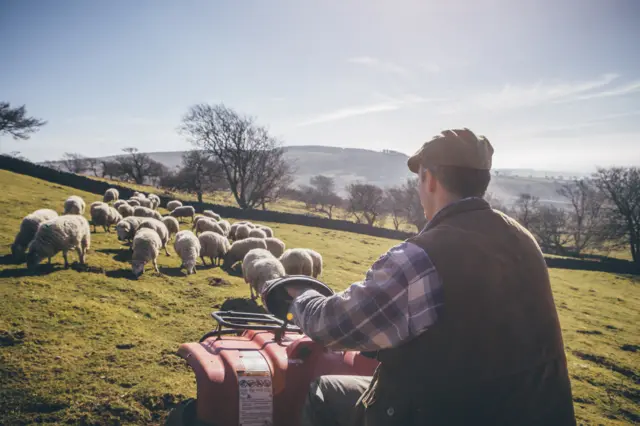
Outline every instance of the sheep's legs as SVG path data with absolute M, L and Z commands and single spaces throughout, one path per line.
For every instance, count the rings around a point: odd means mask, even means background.
M 253 287 L 251 284 L 249 284 L 250 288 L 251 299 L 254 300 L 256 299 L 256 295 L 255 297 Z
M 166 244 L 164 247 L 165 252 L 167 256 L 171 256 L 169 252 L 168 251 Z
M 80 264 L 84 264 L 84 249 L 77 247 L 76 250 L 77 253 L 79 258 Z
M 67 269 L 69 267 L 67 253 L 68 255 L 68 251 L 66 250 L 63 251 L 64 263 L 64 268 Z
M 211 264 L 212 266 L 215 265 L 214 260 L 214 258 L 212 257 L 210 257 Z
M 157 259 L 153 259 L 153 265 L 156 272 L 158 273 L 160 272 L 157 264 Z
M 203 265 L 205 265 L 206 267 L 205 257 L 203 256 L 201 256 L 201 258 Z

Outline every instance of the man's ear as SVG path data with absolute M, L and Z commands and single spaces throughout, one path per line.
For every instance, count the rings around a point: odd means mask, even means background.
M 438 183 L 436 178 L 433 174 L 428 168 L 426 171 L 427 189 L 429 193 L 434 193 L 436 190 Z

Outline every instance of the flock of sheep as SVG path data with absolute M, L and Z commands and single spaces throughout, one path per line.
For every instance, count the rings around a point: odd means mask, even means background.
M 270 227 L 245 221 L 231 223 L 209 209 L 197 215 L 193 206 L 184 206 L 177 200 L 169 201 L 166 206 L 170 214 L 163 217 L 157 209 L 162 201 L 155 193 L 147 195 L 137 192 L 128 200 L 120 200 L 117 189 L 111 188 L 104 193 L 103 200 L 92 203 L 89 208 L 91 222 L 83 216 L 86 208 L 84 200 L 77 196 L 70 196 L 64 203 L 63 216 L 50 209 L 39 209 L 24 217 L 11 248 L 13 257 L 21 260 L 26 252 L 27 267 L 33 268 L 46 258 L 51 262 L 51 258 L 59 252 L 63 253 L 65 268 L 69 268 L 67 253 L 73 250 L 77 252 L 80 264 L 85 264 L 85 256 L 90 247 L 91 233 L 90 226 L 103 228 L 108 234 L 114 225 L 119 241 L 130 243 L 132 272 L 137 278 L 143 273 L 146 264 L 151 263 L 158 273 L 157 257 L 162 249 L 170 256 L 167 246 L 174 236 L 173 247 L 188 275 L 196 272 L 196 265 L 199 257 L 206 266 L 205 258 L 209 258 L 211 265 L 218 264 L 230 269 L 238 262 L 242 262 L 242 275 L 250 287 L 251 298 L 255 300 L 265 282 L 287 275 L 307 275 L 316 278 L 322 273 L 323 257 L 314 250 L 302 248 L 285 249 L 285 243 L 276 237 Z M 192 229 L 180 231 L 179 220 L 191 217 Z

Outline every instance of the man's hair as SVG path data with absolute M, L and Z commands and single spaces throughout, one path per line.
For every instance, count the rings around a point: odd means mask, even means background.
M 427 168 L 441 184 L 446 190 L 453 194 L 462 198 L 471 197 L 483 197 L 488 187 L 491 177 L 490 171 L 456 166 L 429 166 Z M 421 173 L 421 179 L 424 179 Z

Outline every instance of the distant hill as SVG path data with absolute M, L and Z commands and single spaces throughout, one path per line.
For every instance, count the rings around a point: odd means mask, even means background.
M 362 149 L 321 146 L 288 146 L 285 153 L 286 157 L 296 168 L 295 185 L 308 184 L 311 177 L 320 174 L 334 177 L 339 191 L 344 195 L 344 187 L 353 181 L 363 181 L 383 187 L 388 187 L 400 184 L 413 175 L 407 169 L 407 154 L 388 150 L 383 152 Z M 562 204 L 567 202 L 555 192 L 562 184 L 558 177 L 569 178 L 573 175 L 568 173 L 523 169 L 497 169 L 488 190 L 509 205 L 521 193 L 525 192 L 539 197 L 545 203 Z M 180 166 L 183 151 L 155 152 L 148 153 L 152 158 L 172 169 Z

